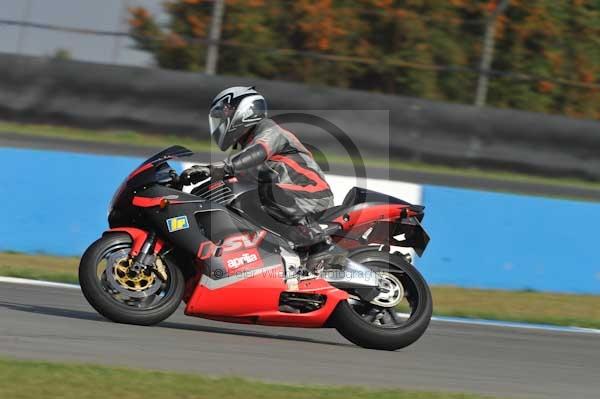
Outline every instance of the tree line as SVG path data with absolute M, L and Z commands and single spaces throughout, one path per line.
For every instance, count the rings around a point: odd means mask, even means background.
M 219 73 L 351 88 L 461 103 L 473 103 L 484 31 L 495 2 L 485 0 L 226 0 L 218 62 Z M 498 17 L 488 100 L 488 105 L 588 118 L 600 119 L 600 0 L 511 0 L 508 8 Z M 130 33 L 139 48 L 151 52 L 160 67 L 201 72 L 204 68 L 213 0 L 172 0 L 164 3 L 169 22 L 163 25 L 143 7 L 130 9 Z

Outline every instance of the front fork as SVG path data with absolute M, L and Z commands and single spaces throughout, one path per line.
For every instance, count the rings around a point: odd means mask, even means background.
M 157 240 L 155 232 L 149 232 L 142 246 L 138 253 L 134 258 L 134 261 L 130 269 L 134 273 L 138 274 L 149 268 L 151 269 L 155 263 L 156 259 L 156 255 L 154 252 L 154 248 Z
M 106 231 L 105 234 L 118 233 L 124 233 L 130 236 L 132 243 L 130 254 L 133 261 L 129 269 L 132 274 L 136 275 L 148 269 L 153 269 L 156 264 L 159 270 L 159 274 L 164 277 L 164 273 L 161 273 L 162 263 L 157 255 L 160 253 L 164 246 L 164 242 L 161 238 L 157 237 L 156 233 L 152 231 L 149 232 L 135 227 L 117 227 Z

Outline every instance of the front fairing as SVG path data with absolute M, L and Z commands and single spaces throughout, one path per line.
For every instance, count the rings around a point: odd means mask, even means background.
M 168 148 L 153 155 L 143 162 L 121 183 L 110 202 L 108 211 L 109 217 L 109 223 L 113 228 L 113 224 L 118 224 L 129 216 L 127 211 L 131 208 L 131 203 L 135 190 L 140 188 L 162 183 L 169 181 L 171 174 L 173 170 L 168 163 L 169 160 L 182 158 L 193 155 L 192 151 L 184 147 L 176 145 Z

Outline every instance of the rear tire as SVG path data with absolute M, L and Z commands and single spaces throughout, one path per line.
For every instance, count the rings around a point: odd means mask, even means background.
M 183 296 L 185 284 L 183 276 L 178 267 L 168 267 L 168 284 L 165 283 L 166 288 L 163 296 L 156 299 L 156 305 L 147 308 L 132 306 L 116 300 L 99 274 L 98 267 L 111 251 L 129 251 L 132 244 L 131 236 L 124 234 L 110 234 L 102 237 L 92 244 L 85 252 L 80 262 L 79 271 L 79 281 L 83 294 L 92 307 L 102 315 L 115 322 L 120 323 L 148 326 L 159 323 L 175 312 Z
M 429 325 L 432 313 L 432 299 L 429 287 L 422 276 L 415 267 L 406 261 L 403 257 L 376 250 L 367 250 L 348 256 L 354 261 L 360 263 L 374 271 L 386 271 L 412 281 L 411 288 L 414 292 L 408 295 L 418 296 L 418 302 L 405 323 L 385 328 L 369 322 L 356 311 L 349 301 L 340 302 L 331 317 L 330 321 L 340 334 L 353 343 L 365 348 L 391 351 L 407 347 L 419 339 L 424 333 Z

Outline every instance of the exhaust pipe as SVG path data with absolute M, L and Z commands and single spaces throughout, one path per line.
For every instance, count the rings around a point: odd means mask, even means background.
M 333 286 L 340 288 L 379 288 L 379 277 L 375 272 L 359 263 L 346 259 L 344 266 L 340 269 L 326 269 L 321 273 L 320 277 L 327 281 Z

